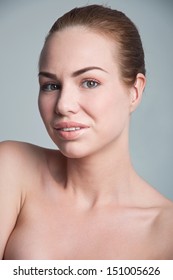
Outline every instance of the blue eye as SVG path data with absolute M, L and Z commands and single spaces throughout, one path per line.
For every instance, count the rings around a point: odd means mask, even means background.
M 92 89 L 97 87 L 99 84 L 100 83 L 94 80 L 87 80 L 83 82 L 82 85 L 84 88 Z
M 59 84 L 49 83 L 50 84 L 45 84 L 41 86 L 41 90 L 44 91 L 48 91 L 48 92 L 60 90 L 61 86 Z

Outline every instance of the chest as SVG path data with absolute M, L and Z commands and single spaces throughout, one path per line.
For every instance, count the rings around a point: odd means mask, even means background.
M 150 219 L 134 215 L 118 214 L 112 212 L 108 213 L 102 212 L 92 213 L 82 213 L 71 210 L 73 209 L 65 210 L 61 207 L 52 212 L 49 207 L 40 207 L 33 210 L 29 209 L 22 214 L 7 244 L 4 258 L 9 259 L 157 259 L 162 251 L 154 233 Z

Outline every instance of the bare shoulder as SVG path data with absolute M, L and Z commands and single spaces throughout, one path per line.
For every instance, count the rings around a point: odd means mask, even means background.
M 23 142 L 13 141 L 5 141 L 0 143 L 0 156 L 1 164 L 3 160 L 8 160 L 8 164 L 10 161 L 11 163 L 15 161 L 17 159 L 19 163 L 21 161 L 19 160 L 23 160 L 26 158 L 23 156 L 27 156 L 28 160 L 30 158 L 34 158 L 38 152 L 40 152 L 42 148 L 39 147 L 32 144 L 27 143 Z
M 155 239 L 157 241 L 159 249 L 160 248 L 162 248 L 163 252 L 163 258 L 161 259 L 173 260 L 173 202 L 164 197 L 162 197 L 158 213 L 158 216 L 156 220 L 154 225 Z
M 156 209 L 157 212 L 158 210 L 158 218 L 159 216 L 158 222 L 159 222 L 161 226 L 166 226 L 173 230 L 173 202 L 160 193 L 159 191 L 148 184 L 146 183 L 145 187 L 147 196 L 146 197 L 149 204 L 148 203 L 148 207 L 150 207 L 154 209 Z
M 173 260 L 173 202 L 160 193 L 157 189 L 152 186 L 142 179 L 139 179 L 137 184 L 138 188 L 137 189 L 138 205 L 140 209 L 143 209 L 141 213 L 145 213 L 147 218 L 147 222 L 145 226 L 145 229 L 147 233 L 147 241 L 146 243 L 153 253 L 152 257 L 158 259 Z
M 160 226 L 162 226 L 170 232 L 171 236 L 170 236 L 172 240 L 173 234 L 173 203 L 172 201 L 168 199 L 163 196 L 161 197 L 160 210 Z M 172 243 L 172 247 L 173 249 L 173 245 Z
M 21 142 L 11 141 L 5 141 L 0 143 L 0 229 L 0 259 L 2 258 L 4 253 L 5 247 L 9 237 L 15 226 L 19 215 L 26 204 L 25 202 L 29 200 L 32 205 L 32 201 L 29 199 L 32 192 L 33 196 L 37 193 L 37 194 L 41 194 L 40 190 L 41 190 L 42 183 L 41 179 L 45 173 L 49 174 L 49 166 L 52 167 L 48 162 L 53 163 L 57 157 L 57 151 L 52 151 L 48 149 L 39 147 L 35 145 Z
M 39 150 L 31 145 L 18 142 L 6 141 L 0 143 L 0 225 L 1 229 L 0 234 L 0 259 L 2 258 L 5 246 L 8 239 L 16 223 L 17 218 L 23 205 L 25 198 L 26 193 L 27 185 L 30 180 L 31 176 L 31 171 L 34 178 L 33 168 L 34 168 L 38 165 L 36 160 L 38 151 Z
M 34 176 L 33 170 L 37 170 L 38 162 L 43 156 L 43 152 L 41 152 L 41 149 L 36 146 L 26 143 L 19 142 L 13 141 L 5 141 L 0 143 L 0 188 L 6 189 L 4 191 L 8 189 L 14 192 L 20 191 L 21 193 L 21 188 L 26 187 L 26 183 L 31 175 Z
M 156 244 L 155 248 L 159 251 L 160 251 L 160 259 L 167 259 L 173 260 L 173 202 L 165 197 L 156 190 L 155 189 L 151 191 L 152 202 L 153 212 L 155 216 L 155 217 L 152 224 L 151 231 L 153 237 L 152 241 L 153 240 L 152 244 Z
M 14 183 L 17 182 L 21 182 L 21 185 L 27 185 L 27 182 L 31 182 L 31 178 L 32 176 L 32 181 L 37 178 L 38 179 L 39 175 L 43 173 L 47 169 L 49 169 L 49 166 L 58 166 L 58 162 L 62 162 L 61 161 L 58 151 L 45 148 L 28 143 L 15 141 L 5 141 L 0 143 L 0 170 L 2 176 L 6 174 L 6 178 L 8 181 L 8 174 L 12 175 L 14 179 Z M 22 180 L 26 182 L 23 184 Z

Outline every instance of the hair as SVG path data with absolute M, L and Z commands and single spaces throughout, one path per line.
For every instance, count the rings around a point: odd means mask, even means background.
M 50 36 L 54 33 L 62 30 L 68 27 L 77 26 L 83 26 L 91 30 L 106 36 L 114 41 L 118 47 L 118 59 L 120 74 L 123 81 L 125 85 L 130 86 L 134 84 L 136 80 L 136 75 L 139 73 L 146 74 L 145 68 L 144 53 L 142 44 L 140 36 L 138 31 L 135 25 L 123 12 L 100 5 L 89 5 L 83 7 L 75 8 L 68 12 L 63 15 L 62 17 L 58 18 L 51 28 L 46 38 L 46 42 Z

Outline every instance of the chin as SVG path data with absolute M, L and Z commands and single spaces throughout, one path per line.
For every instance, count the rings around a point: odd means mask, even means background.
M 89 156 L 91 153 L 91 151 L 88 151 L 88 148 L 82 147 L 80 147 L 79 143 L 76 143 L 76 145 L 70 145 L 73 143 L 67 143 L 67 145 L 57 145 L 58 148 L 63 155 L 68 158 L 75 159 L 79 159 Z
M 78 153 L 65 151 L 61 149 L 59 149 L 62 154 L 67 158 L 72 159 L 80 159 L 85 157 L 85 155 Z

